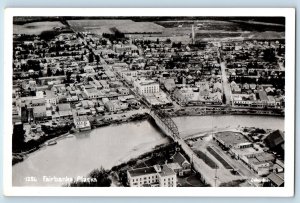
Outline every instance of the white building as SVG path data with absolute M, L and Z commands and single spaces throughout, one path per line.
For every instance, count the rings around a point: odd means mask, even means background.
M 177 177 L 176 178 L 176 173 L 170 168 L 166 165 L 158 166 L 160 165 L 156 165 L 154 166 L 141 168 L 129 170 L 127 172 L 128 182 L 130 187 L 176 187 Z
M 134 82 L 134 86 L 138 93 L 140 94 L 157 93 L 160 91 L 159 88 L 159 84 L 153 80 L 148 80 L 144 78 L 142 79 L 137 80 Z
M 74 117 L 74 122 L 76 129 L 78 129 L 82 131 L 83 130 L 90 130 L 91 128 L 90 122 L 89 121 L 86 116 L 77 116 L 79 117 Z

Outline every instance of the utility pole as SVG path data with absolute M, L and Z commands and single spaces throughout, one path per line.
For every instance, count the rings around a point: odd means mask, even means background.
M 214 178 L 215 186 L 216 188 L 217 184 L 216 185 L 218 177 L 217 174 L 217 168 L 218 170 L 216 163 L 215 166 L 215 177 Z

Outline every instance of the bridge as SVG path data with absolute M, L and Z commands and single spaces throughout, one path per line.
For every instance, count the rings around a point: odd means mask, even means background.
M 153 109 L 152 108 L 149 114 L 153 118 L 155 122 L 165 134 L 169 137 L 175 142 L 177 142 L 188 157 L 195 170 L 199 173 L 203 182 L 212 186 L 216 185 L 216 181 L 214 177 L 209 177 L 213 174 L 215 174 L 213 170 L 212 169 L 208 170 L 209 167 L 200 159 L 197 156 L 194 152 L 185 142 L 179 135 L 178 127 L 177 126 L 170 116 L 165 112 L 161 110 Z
M 150 114 L 155 121 L 156 123 L 166 135 L 170 137 L 175 141 L 177 141 L 179 138 L 180 140 L 178 128 L 177 126 L 170 116 L 166 113 L 164 111 L 155 109 L 151 109 Z
M 170 116 L 164 111 L 155 109 L 151 109 L 149 114 L 153 118 L 155 122 L 163 132 L 175 142 L 178 143 L 181 148 L 185 153 L 188 157 L 194 169 L 200 174 L 201 180 L 205 183 L 215 187 L 223 183 L 229 182 L 233 180 L 239 179 L 241 177 L 233 176 L 229 170 L 219 168 L 217 173 L 217 170 L 212 168 L 205 163 L 204 160 L 200 159 L 197 155 L 185 142 L 180 136 L 177 126 Z

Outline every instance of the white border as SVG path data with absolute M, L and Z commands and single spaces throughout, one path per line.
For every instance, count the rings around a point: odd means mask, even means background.
M 4 194 L 8 196 L 199 196 L 222 197 L 234 196 L 279 197 L 290 197 L 294 195 L 294 145 L 295 101 L 295 8 L 192 8 L 96 8 L 5 8 L 4 65 L 4 99 L 4 143 L 3 149 L 4 151 L 3 164 Z M 102 188 L 72 188 L 50 187 L 12 187 L 12 169 L 11 160 L 12 142 L 11 138 L 12 132 L 12 69 L 12 46 L 13 26 L 12 22 L 13 16 L 286 16 L 286 31 L 285 35 L 286 43 L 286 80 L 285 133 L 285 187 L 279 188 L 267 188 L 261 187 L 257 188 L 249 187 L 245 188 L 241 187 L 234 188 L 216 187 L 212 187 L 164 188 L 122 188 L 118 187 Z

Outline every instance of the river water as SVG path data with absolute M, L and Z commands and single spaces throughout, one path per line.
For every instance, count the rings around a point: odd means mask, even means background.
M 177 117 L 173 118 L 174 122 L 177 124 L 181 137 L 185 137 L 202 132 L 218 130 L 227 130 L 239 127 L 254 127 L 259 128 L 276 130 L 280 130 L 284 131 L 284 117 L 259 116 L 243 115 L 222 115 L 218 116 L 189 116 Z
M 113 166 L 129 160 L 151 150 L 154 147 L 161 144 L 167 143 L 168 139 L 163 136 L 161 132 L 148 121 L 140 121 L 142 122 L 127 123 L 99 128 L 87 132 L 77 133 L 74 137 L 62 139 L 55 145 L 45 147 L 29 155 L 27 159 L 13 166 L 12 171 L 12 180 L 13 186 L 59 186 L 66 183 L 52 178 L 65 178 L 66 181 L 79 176 L 85 176 L 91 171 L 96 168 L 102 167 L 109 169 Z M 214 128 L 233 128 L 239 126 L 254 127 L 284 130 L 284 119 L 277 117 L 239 116 L 201 116 L 197 117 L 181 117 L 173 118 L 183 136 L 204 131 L 208 131 Z

